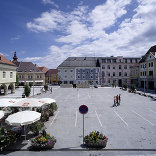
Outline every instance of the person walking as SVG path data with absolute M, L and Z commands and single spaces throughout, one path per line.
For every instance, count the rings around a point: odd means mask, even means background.
M 51 94 L 52 92 L 52 86 L 51 88 Z
M 114 96 L 114 103 L 112 107 L 116 106 L 116 96 Z
M 119 106 L 121 101 L 121 96 L 120 93 L 118 97 L 119 101 Z
M 120 105 L 119 104 L 119 99 L 117 94 L 116 99 L 116 106 Z

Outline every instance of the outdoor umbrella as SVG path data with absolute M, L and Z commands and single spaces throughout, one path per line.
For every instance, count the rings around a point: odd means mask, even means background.
M 10 107 L 20 101 L 22 100 L 20 99 L 0 99 L 0 107 Z
M 4 112 L 0 110 L 0 119 L 4 116 Z
M 35 111 L 20 111 L 22 112 L 18 112 L 8 116 L 5 120 L 5 122 L 9 124 L 10 125 L 17 126 L 21 126 L 31 124 L 39 120 L 40 120 L 41 115 L 42 114 Z
M 41 107 L 46 104 L 46 102 L 42 100 L 34 98 L 27 98 L 23 100 L 16 103 L 11 106 L 14 107 L 26 107 L 30 108 L 35 107 Z
M 46 101 L 44 102 L 48 104 L 49 104 L 57 101 L 54 100 L 56 99 L 48 98 L 41 98 L 40 100 Z

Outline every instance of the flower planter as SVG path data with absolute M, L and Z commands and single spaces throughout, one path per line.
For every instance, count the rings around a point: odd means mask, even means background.
M 105 139 L 98 142 L 91 142 L 91 141 L 84 144 L 88 147 L 91 148 L 105 148 L 107 144 L 108 138 Z
M 107 144 L 108 138 L 104 135 L 103 134 L 98 132 L 99 131 L 94 131 L 92 132 L 88 135 L 84 137 L 84 140 L 86 147 L 93 148 L 105 148 Z
M 56 139 L 52 136 L 51 136 L 48 134 L 43 134 L 45 135 L 41 134 L 40 135 L 31 140 L 31 148 L 34 150 L 45 150 L 52 149 L 54 146 L 56 142 Z

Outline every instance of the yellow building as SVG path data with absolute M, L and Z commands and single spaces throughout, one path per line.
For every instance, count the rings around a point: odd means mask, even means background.
M 59 80 L 58 75 L 58 70 L 56 69 L 50 69 L 46 72 L 45 77 L 47 85 L 48 84 L 57 85 Z
M 139 67 L 140 71 L 139 77 L 140 79 L 140 87 L 144 88 L 144 84 L 146 89 L 152 89 L 152 90 L 156 88 L 156 45 L 154 46 L 152 46 L 148 51 L 142 58 L 140 61 Z
M 16 75 L 16 69 L 17 67 L 12 62 L 8 60 L 3 56 L 0 53 L 0 95 L 4 95 L 3 94 L 5 95 L 9 93 L 7 92 L 14 93 L 15 89 Z
M 136 64 L 130 67 L 130 83 L 136 86 L 137 88 L 139 84 L 139 64 Z

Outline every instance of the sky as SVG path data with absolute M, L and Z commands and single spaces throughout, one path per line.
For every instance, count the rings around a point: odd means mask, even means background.
M 12 60 L 13 54 L 15 50 L 18 57 L 18 61 L 23 61 L 36 63 L 40 66 L 45 66 L 51 69 L 57 68 L 58 65 L 68 57 L 96 57 L 113 56 L 136 57 L 140 57 L 145 54 L 150 47 L 156 44 L 156 0 L 0 0 L 0 53 L 10 60 Z

